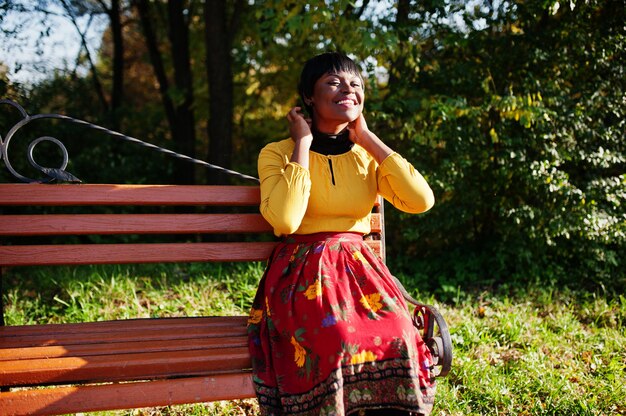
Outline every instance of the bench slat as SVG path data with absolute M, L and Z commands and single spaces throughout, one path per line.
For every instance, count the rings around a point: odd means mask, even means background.
M 7 236 L 63 235 L 112 234 L 155 234 L 214 233 L 270 233 L 274 230 L 260 214 L 99 214 L 78 214 L 68 215 L 64 214 L 52 215 L 4 215 L 0 217 L 0 235 Z M 380 232 L 380 214 L 371 214 L 371 221 L 372 232 Z
M 239 347 L 247 347 L 247 316 L 226 316 L 228 317 L 143 319 L 69 324 L 53 324 L 32 326 L 0 327 L 0 361 L 21 360 L 36 358 L 75 357 L 131 353 Z
M 1 205 L 13 206 L 18 205 L 38 205 L 61 206 L 86 205 L 163 205 L 168 206 L 201 205 L 239 206 L 256 205 L 260 204 L 260 192 L 258 186 L 223 186 L 201 185 L 150 185 L 72 184 L 0 184 Z
M 116 354 L 124 354 L 144 352 L 168 352 L 217 348 L 247 347 L 247 337 L 244 333 L 237 336 L 228 336 L 178 339 L 171 340 L 145 341 L 114 342 L 83 344 L 67 344 L 47 346 L 22 346 L 0 349 L 0 361 L 25 360 L 47 358 L 60 358 L 68 356 L 79 357 Z
M 19 386 L 29 384 L 52 384 L 97 381 L 115 381 L 186 376 L 194 374 L 203 375 L 216 372 L 230 372 L 250 368 L 250 361 L 245 316 L 146 319 L 68 324 L 56 324 L 0 328 L 0 386 Z M 27 328 L 35 329 L 30 334 L 25 332 Z
M 28 236 L 41 235 L 76 235 L 99 234 L 105 235 L 116 234 L 164 234 L 207 233 L 270 233 L 274 230 L 260 214 L 101 214 L 97 214 L 49 215 L 5 215 L 0 218 L 0 235 Z
M 265 261 L 269 256 L 276 243 L 272 242 L 244 242 L 242 243 L 183 243 L 149 244 L 100 244 L 10 246 L 0 246 L 0 265 L 13 266 L 76 265 L 101 264 L 149 263 L 182 262 L 257 261 Z M 381 242 L 376 240 L 365 242 L 380 256 L 381 248 Z
M 26 335 L 57 334 L 75 333 L 78 331 L 106 333 L 130 331 L 154 328 L 165 331 L 172 329 L 179 328 L 207 327 L 205 326 L 218 327 L 222 326 L 231 327 L 245 327 L 247 322 L 248 316 L 203 316 L 199 317 L 185 317 L 143 318 L 103 321 L 72 323 L 8 326 L 0 327 L 0 337 L 7 338 L 15 336 Z
M 243 206 L 260 205 L 260 191 L 258 186 L 226 186 L 204 185 L 136 185 L 100 184 L 0 184 L 0 205 L 13 206 L 36 205 L 61 206 L 92 205 L 136 205 L 140 206 L 151 205 L 178 206 L 190 205 Z M 377 197 L 374 205 L 378 206 L 382 200 Z
M 54 414 L 167 405 L 254 397 L 251 379 L 245 316 L 233 317 L 159 318 L 72 324 L 57 324 L 0 328 L 0 386 L 19 387 L 16 391 L 0 392 L 0 414 Z M 271 234 L 272 230 L 259 213 L 260 195 L 258 186 L 98 185 L 0 184 L 0 206 L 220 206 L 257 208 L 254 214 L 119 214 L 76 214 L 20 215 L 20 209 L 6 208 L 12 215 L 0 215 L 0 235 L 26 237 L 45 236 L 143 234 Z M 248 242 L 246 237 L 236 242 L 157 243 L 147 244 L 79 244 L 31 245 L 27 238 L 0 247 L 0 266 L 31 266 L 224 261 L 265 261 L 277 242 Z M 383 253 L 382 228 L 381 201 L 378 197 L 371 219 L 373 236 L 368 236 L 365 241 L 379 256 Z M 48 386 L 22 391 L 22 386 Z M 81 386 L 66 387 L 61 385 L 75 383 Z
M 3 405 L 3 414 L 15 416 L 22 415 L 45 415 L 107 410 L 161 406 L 212 401 L 239 399 L 254 397 L 254 390 L 250 374 L 226 374 L 207 377 L 198 377 L 153 381 L 148 389 L 142 382 L 88 386 L 60 387 L 53 389 L 44 389 L 26 390 L 0 393 L 0 401 Z
M 51 358 L 9 361 L 3 361 L 0 370 L 0 386 L 14 386 L 40 384 L 69 384 L 77 382 L 96 382 L 141 380 L 189 375 L 206 375 L 218 372 L 240 371 L 244 369 L 251 369 L 251 361 L 247 344 L 243 347 L 198 350 L 138 353 L 115 355 Z
M 9 246 L 0 246 L 0 264 L 10 266 L 20 266 L 108 264 L 145 263 L 222 261 L 262 261 L 267 259 L 276 243 L 270 242 L 261 242 L 245 243 L 188 243 L 154 244 L 98 244 Z
M 164 330 L 160 328 L 148 329 L 140 329 L 114 332 L 94 333 L 89 332 L 86 328 L 80 328 L 80 333 L 47 334 L 20 336 L 22 337 L 13 337 L 0 341 L 1 348 L 11 348 L 35 346 L 43 346 L 84 344 L 108 342 L 126 342 L 135 339 L 140 339 L 144 341 L 149 341 L 158 342 L 162 340 L 168 340 L 186 338 L 190 339 L 195 338 L 228 336 L 229 335 L 245 335 L 246 331 L 246 326 L 236 327 L 213 327 L 208 326 L 204 327 L 182 328 L 173 328 L 168 330 Z M 0 356 L 3 352 L 0 348 Z

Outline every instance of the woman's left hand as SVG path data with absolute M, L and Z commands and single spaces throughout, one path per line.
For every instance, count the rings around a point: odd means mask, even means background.
M 370 153 L 379 164 L 394 151 L 384 143 L 372 132 L 369 129 L 362 112 L 359 117 L 348 125 L 349 133 L 349 137 L 351 141 L 365 149 L 369 153 Z
M 351 141 L 362 146 L 362 142 L 369 137 L 369 130 L 362 112 L 357 119 L 348 124 L 349 133 L 349 137 Z

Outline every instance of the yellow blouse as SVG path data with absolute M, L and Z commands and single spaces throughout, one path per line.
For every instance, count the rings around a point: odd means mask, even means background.
M 349 152 L 338 155 L 325 155 L 309 151 L 309 170 L 290 160 L 294 147 L 292 138 L 268 144 L 261 150 L 258 161 L 258 169 L 261 182 L 261 201 L 260 210 L 263 216 L 273 227 L 275 235 L 306 234 L 321 232 L 356 232 L 366 234 L 370 232 L 370 213 L 378 193 L 400 210 L 411 213 L 421 213 L 431 208 L 434 203 L 434 197 L 432 191 L 423 177 L 414 167 L 397 153 L 390 155 L 379 166 L 367 151 L 355 144 Z

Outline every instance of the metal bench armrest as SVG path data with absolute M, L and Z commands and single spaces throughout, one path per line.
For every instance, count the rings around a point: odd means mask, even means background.
M 394 279 L 403 296 L 408 303 L 412 304 L 415 308 L 413 312 L 413 322 L 415 326 L 421 333 L 422 338 L 431 352 L 433 359 L 435 377 L 444 377 L 450 372 L 453 355 L 453 349 L 450 335 L 447 323 L 439 311 L 433 306 L 420 303 L 409 294 L 399 280 L 394 275 Z

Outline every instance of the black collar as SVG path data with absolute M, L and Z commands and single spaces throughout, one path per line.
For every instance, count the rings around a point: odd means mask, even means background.
M 337 134 L 330 134 L 322 133 L 314 129 L 313 130 L 313 139 L 310 150 L 325 155 L 337 155 L 345 153 L 351 150 L 354 144 L 349 138 L 349 131 L 347 128 Z

